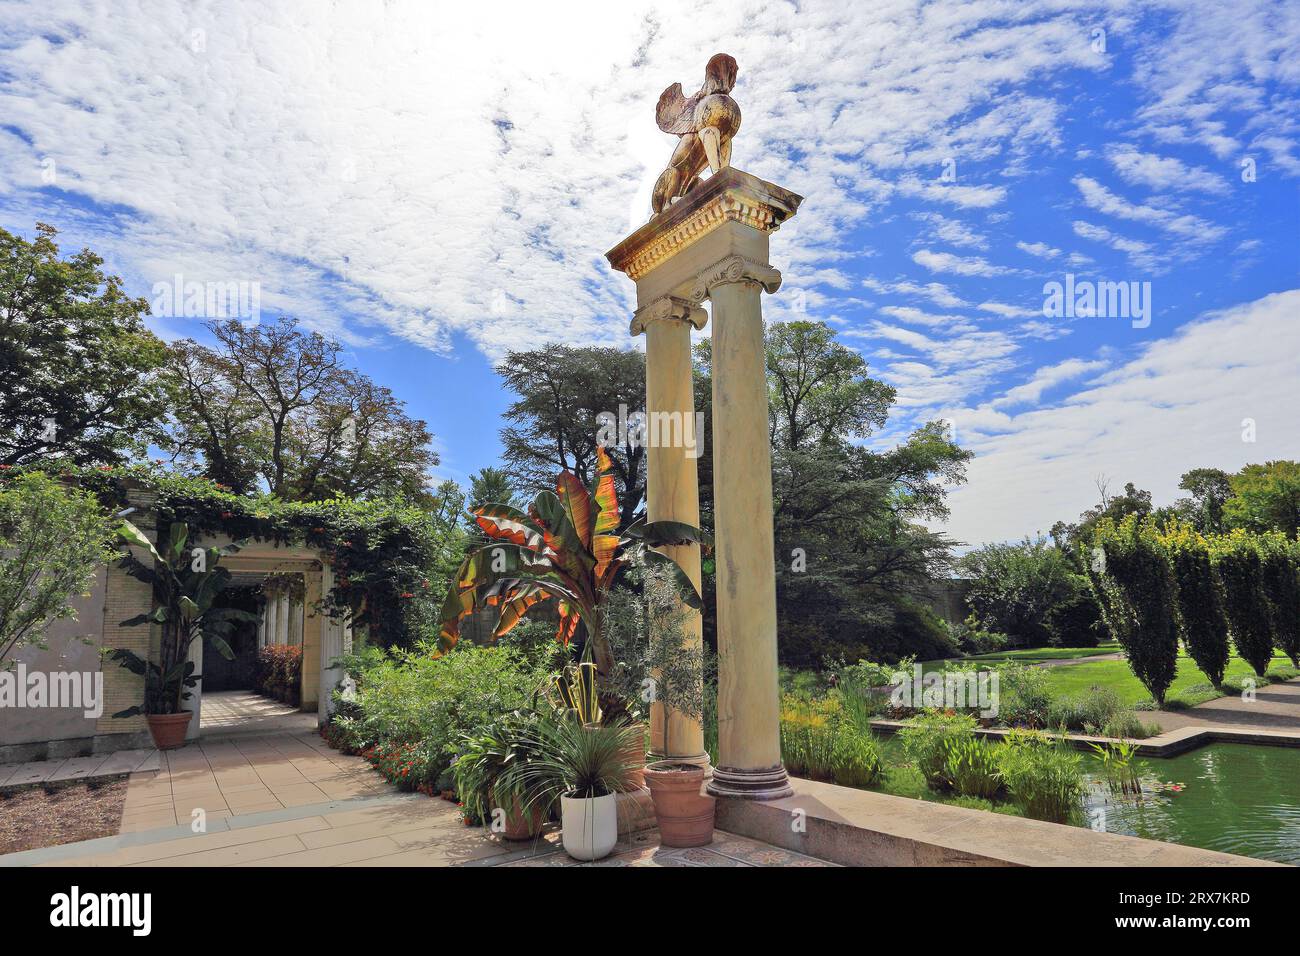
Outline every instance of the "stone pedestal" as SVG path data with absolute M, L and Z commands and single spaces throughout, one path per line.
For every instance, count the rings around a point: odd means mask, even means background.
M 774 800 L 791 792 L 780 758 L 770 451 L 760 295 L 778 289 L 781 275 L 768 264 L 768 235 L 797 210 L 801 197 L 732 167 L 709 178 L 607 253 L 610 263 L 636 281 L 638 309 L 632 332 L 647 331 L 647 410 L 684 410 L 681 395 L 690 403 L 689 326 L 701 324 L 694 307 L 710 299 L 713 311 L 713 422 L 719 673 L 719 759 L 708 788 L 712 794 Z M 652 519 L 699 520 L 694 460 L 681 449 L 668 448 L 649 456 L 649 510 Z M 682 720 L 681 746 L 694 746 Z M 670 724 L 668 751 L 678 745 Z

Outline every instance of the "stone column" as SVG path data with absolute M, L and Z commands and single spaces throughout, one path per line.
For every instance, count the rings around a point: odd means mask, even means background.
M 717 551 L 719 753 L 709 790 L 716 795 L 772 800 L 791 793 L 780 759 L 771 480 L 760 290 L 776 291 L 781 277 L 768 263 L 769 235 L 797 211 L 802 197 L 729 166 L 702 181 L 607 253 L 610 264 L 636 281 L 638 316 L 666 297 L 698 303 L 709 297 L 713 312 L 713 400 L 714 534 Z M 647 338 L 647 383 L 662 381 L 658 348 Z
M 761 291 L 776 292 L 782 280 L 778 271 L 763 263 L 733 254 L 702 271 L 692 298 L 711 300 L 713 313 L 712 369 L 714 512 L 717 571 L 717 602 L 719 755 L 709 791 L 715 794 L 772 800 L 792 793 L 781 759 L 780 742 L 771 458 Z
M 647 521 L 671 520 L 699 527 L 699 506 L 697 461 L 705 437 L 695 428 L 691 328 L 701 329 L 707 320 L 706 311 L 694 303 L 672 296 L 664 296 L 637 310 L 631 325 L 631 335 L 646 334 L 647 494 Z M 701 720 L 671 709 L 665 722 L 665 705 L 653 702 L 650 715 L 650 759 L 671 758 L 708 765 Z M 661 549 L 684 569 L 698 592 L 701 588 L 701 558 L 699 545 L 691 544 Z M 685 609 L 684 650 L 699 656 L 703 646 L 703 624 L 699 610 Z

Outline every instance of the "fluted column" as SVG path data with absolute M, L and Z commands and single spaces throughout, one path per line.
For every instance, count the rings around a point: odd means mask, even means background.
M 768 264 L 731 254 L 703 271 L 691 296 L 698 302 L 707 297 L 712 301 L 712 371 L 714 508 L 717 579 L 718 703 L 719 753 L 709 790 L 714 795 L 773 800 L 792 793 L 781 759 L 780 738 L 771 460 L 761 291 L 776 292 L 782 277 Z
M 702 328 L 708 318 L 704 309 L 691 301 L 667 295 L 638 309 L 631 324 L 631 335 L 646 334 L 646 398 L 647 430 L 650 442 L 647 448 L 647 517 L 650 522 L 668 520 L 699 526 L 699 504 L 697 462 L 704 436 L 696 433 L 690 330 Z M 670 758 L 707 764 L 701 720 L 669 708 L 656 701 L 651 705 L 650 722 L 651 731 L 650 756 L 652 760 Z M 701 554 L 697 543 L 660 548 L 683 568 L 698 592 L 701 588 Z M 703 645 L 702 617 L 698 609 L 684 608 L 684 652 L 700 657 Z

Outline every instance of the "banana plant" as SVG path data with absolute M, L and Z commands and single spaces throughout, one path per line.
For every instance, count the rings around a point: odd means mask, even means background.
M 674 521 L 637 522 L 618 533 L 619 511 L 612 461 L 603 449 L 597 448 L 597 472 L 589 489 L 567 468 L 558 475 L 555 490 L 538 493 L 526 512 L 506 504 L 488 504 L 469 513 L 490 540 L 465 558 L 450 584 L 440 617 L 440 652 L 447 652 L 457 643 L 461 618 L 488 606 L 500 609 L 493 639 L 506 635 L 534 607 L 554 597 L 559 611 L 558 640 L 567 646 L 582 622 L 599 675 L 608 675 L 615 665 L 602 627 L 605 600 L 628 567 L 640 562 L 666 565 L 685 602 L 698 610 L 701 598 L 685 571 L 671 558 L 653 548 L 697 543 L 709 547 L 709 537 L 697 527 Z
M 154 609 L 121 622 L 124 627 L 152 624 L 161 628 L 159 661 L 146 660 L 130 650 L 117 648 L 106 656 L 146 680 L 145 707 L 135 706 L 112 715 L 119 718 L 141 714 L 172 714 L 181 712 L 184 701 L 192 696 L 189 690 L 197 684 L 194 663 L 188 659 L 192 642 L 205 639 L 228 661 L 235 657 L 226 638 L 238 623 L 256 623 L 258 616 L 246 611 L 213 605 L 232 577 L 228 569 L 219 566 L 220 559 L 241 549 L 237 543 L 220 548 L 186 548 L 189 527 L 183 522 L 173 522 L 161 553 L 136 526 L 124 520 L 115 532 L 122 543 L 146 550 L 152 560 L 147 563 L 138 559 L 129 549 L 122 551 L 120 565 L 131 576 L 151 586 Z

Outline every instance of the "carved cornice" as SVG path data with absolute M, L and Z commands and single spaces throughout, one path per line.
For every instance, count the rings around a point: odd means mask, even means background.
M 706 311 L 694 302 L 674 296 L 665 296 L 651 302 L 636 311 L 631 322 L 630 334 L 634 337 L 643 333 L 653 321 L 674 321 L 687 322 L 697 330 L 703 328 L 708 318 Z
M 696 303 L 711 295 L 713 289 L 720 285 L 744 282 L 754 282 L 771 294 L 779 289 L 782 279 L 780 272 L 769 265 L 763 264 L 739 255 L 733 255 L 724 258 L 700 273 L 690 296 Z
M 762 232 L 773 232 L 797 210 L 802 197 L 729 166 L 700 183 L 681 199 L 673 203 L 609 252 L 606 256 L 614 268 L 636 281 L 681 251 L 728 222 L 737 222 Z

